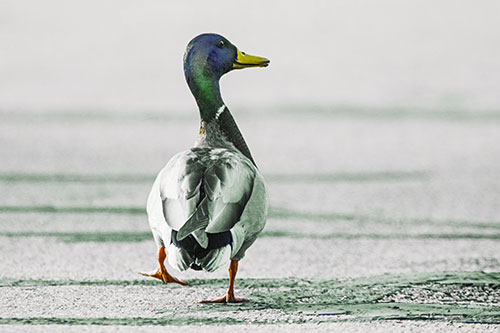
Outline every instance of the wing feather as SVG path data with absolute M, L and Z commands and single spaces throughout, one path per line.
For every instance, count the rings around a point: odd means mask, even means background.
M 180 241 L 186 237 L 193 232 L 200 229 L 205 229 L 209 222 L 209 217 L 207 203 L 208 201 L 206 196 L 201 203 L 192 215 L 184 224 L 179 230 L 177 236 L 177 240 Z
M 167 224 L 173 229 L 178 231 L 177 238 L 181 239 L 198 230 L 214 233 L 230 230 L 239 219 L 251 194 L 256 170 L 252 162 L 242 155 L 226 149 L 202 148 L 195 148 L 178 154 L 171 159 L 165 168 L 160 180 L 160 190 L 163 203 L 163 211 Z
M 268 201 L 267 192 L 264 180 L 261 174 L 257 171 L 251 195 L 246 205 L 239 221 L 231 230 L 233 238 L 233 246 L 231 256 L 234 259 L 239 260 L 243 258 L 246 251 L 255 241 L 264 228 L 266 222 L 268 210 Z

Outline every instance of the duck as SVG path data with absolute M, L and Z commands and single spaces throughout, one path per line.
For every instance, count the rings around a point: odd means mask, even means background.
M 233 70 L 257 67 L 268 67 L 270 60 L 242 52 L 225 37 L 214 33 L 204 33 L 195 37 L 188 44 L 183 58 L 185 79 L 199 109 L 200 125 L 198 136 L 192 148 L 181 152 L 172 157 L 156 177 L 147 201 L 148 220 L 157 249 L 159 268 L 153 273 L 141 273 L 142 275 L 158 279 L 165 283 L 189 284 L 169 274 L 165 266 L 165 260 L 173 267 L 182 272 L 189 269 L 213 272 L 228 265 L 229 285 L 226 294 L 219 298 L 199 301 L 202 303 L 236 303 L 249 301 L 248 299 L 234 297 L 234 285 L 239 262 L 264 228 L 268 211 L 268 196 L 264 179 L 257 166 L 248 146 L 231 113 L 221 97 L 219 81 L 223 75 Z

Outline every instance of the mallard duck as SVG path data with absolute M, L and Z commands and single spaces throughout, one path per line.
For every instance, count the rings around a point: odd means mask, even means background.
M 248 300 L 234 297 L 234 284 L 238 263 L 263 229 L 266 221 L 268 205 L 264 180 L 236 123 L 221 97 L 219 81 L 222 76 L 234 69 L 268 66 L 270 60 L 240 52 L 230 41 L 218 34 L 208 33 L 199 35 L 189 42 L 184 57 L 185 78 L 198 106 L 201 120 L 199 135 L 193 148 L 176 154 L 158 174 L 147 201 L 147 210 L 149 222 L 158 250 L 159 269 L 153 274 L 141 274 L 159 279 L 166 283 L 188 284 L 168 274 L 164 264 L 166 258 L 170 265 L 182 271 L 190 269 L 212 272 L 229 264 L 229 286 L 225 296 L 216 299 L 203 301 L 201 303 L 243 302 Z

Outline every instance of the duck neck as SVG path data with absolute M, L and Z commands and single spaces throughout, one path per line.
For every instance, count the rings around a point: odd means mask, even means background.
M 213 147 L 235 148 L 248 158 L 255 164 L 244 138 L 229 110 L 225 105 L 220 94 L 219 79 L 202 70 L 188 70 L 186 74 L 187 83 L 198 105 L 201 119 L 200 137 L 198 141 L 198 145 L 205 145 Z
M 212 119 L 208 122 L 201 119 L 200 136 L 197 145 L 201 146 L 216 147 L 234 149 L 238 151 L 248 158 L 254 165 L 256 165 L 249 149 L 244 139 L 242 134 L 237 125 L 228 108 L 223 104 L 217 111 Z
M 202 121 L 209 122 L 214 118 L 218 111 L 224 104 L 220 92 L 219 79 L 205 74 L 202 70 L 197 72 L 191 73 L 192 75 L 187 76 L 187 83 L 196 101 L 199 108 L 200 116 Z

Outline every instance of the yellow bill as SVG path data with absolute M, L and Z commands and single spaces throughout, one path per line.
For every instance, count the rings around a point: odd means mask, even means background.
M 240 52 L 237 48 L 237 57 L 234 63 L 233 64 L 233 69 L 241 69 L 251 67 L 267 67 L 270 62 L 268 59 L 262 57 L 245 54 L 244 52 Z

